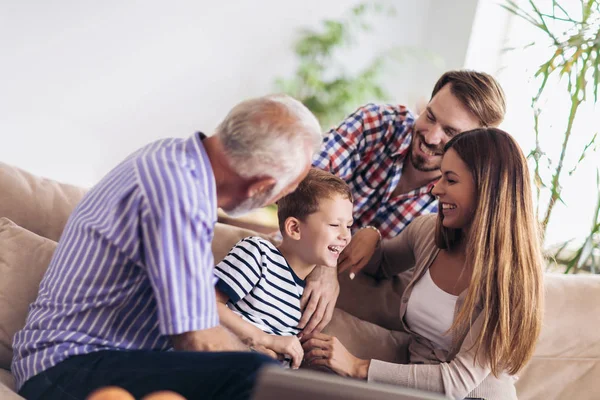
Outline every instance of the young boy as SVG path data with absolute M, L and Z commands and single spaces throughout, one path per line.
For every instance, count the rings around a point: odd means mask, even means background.
M 304 280 L 317 264 L 336 268 L 338 256 L 351 239 L 350 229 L 353 222 L 353 210 L 352 195 L 348 186 L 343 180 L 328 172 L 313 168 L 295 191 L 279 200 L 278 205 L 279 225 L 283 239 L 278 247 L 267 240 L 257 237 L 251 237 L 241 240 L 215 268 L 215 274 L 219 279 L 216 286 L 217 304 L 221 323 L 232 331 L 251 348 L 290 362 L 291 368 L 298 368 L 302 362 L 303 350 L 296 335 L 301 331 L 297 326 L 301 316 L 300 301 L 305 285 Z

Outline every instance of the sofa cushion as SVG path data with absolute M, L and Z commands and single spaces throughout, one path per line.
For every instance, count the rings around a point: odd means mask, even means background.
M 408 363 L 408 346 L 410 338 L 407 333 L 398 331 L 392 331 L 375 324 L 360 319 L 340 309 L 336 308 L 331 321 L 323 331 L 325 333 L 337 337 L 352 354 L 359 358 L 368 359 L 368 358 L 397 363 Z
M 39 235 L 58 241 L 68 218 L 74 208 L 84 195 L 85 189 L 57 182 L 49 179 L 41 178 L 15 167 L 0 162 L 0 216 L 9 218 L 17 224 Z
M 214 231 L 214 235 L 212 245 L 212 249 L 215 265 L 223 259 L 238 241 L 250 236 L 256 236 L 264 238 L 271 241 L 277 245 L 277 241 L 267 235 L 258 233 L 254 231 L 234 226 L 221 223 L 216 223 Z
M 525 368 L 519 375 L 516 385 L 519 400 L 556 399 L 597 399 L 600 392 L 600 358 L 584 358 L 542 357 L 534 356 Z
M 542 330 L 532 359 L 521 373 L 516 385 L 520 399 L 560 399 L 567 398 L 571 399 L 596 398 L 600 390 L 600 330 L 597 323 L 600 312 L 600 275 L 579 275 L 545 274 L 545 282 L 546 302 Z
M 39 285 L 57 244 L 51 240 L 35 234 L 17 225 L 6 218 L 0 218 L 0 353 L 0 368 L 9 369 L 12 357 L 12 338 L 17 331 L 22 328 L 25 322 L 29 304 L 34 301 L 37 295 Z
M 544 316 L 541 334 L 533 357 L 548 358 L 594 358 L 600 361 L 600 331 L 598 324 L 600 313 L 600 275 L 575 275 L 553 274 L 547 273 L 544 277 L 546 300 Z
M 412 276 L 412 269 L 389 279 L 378 280 L 368 275 L 359 272 L 353 280 L 350 279 L 348 273 L 343 273 L 338 276 L 340 287 L 340 293 L 336 305 L 336 307 L 349 313 L 361 319 L 378 325 L 387 329 L 401 331 L 403 328 L 399 318 L 399 313 L 402 293 L 410 280 Z

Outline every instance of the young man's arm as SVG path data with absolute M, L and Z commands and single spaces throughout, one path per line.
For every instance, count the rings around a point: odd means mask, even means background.
M 371 158 L 383 149 L 387 147 L 387 143 L 394 143 L 398 141 L 398 137 L 406 135 L 412 118 L 406 109 L 401 106 L 395 106 L 368 104 L 359 108 L 342 122 L 338 127 L 331 130 L 325 135 L 321 149 L 313 159 L 313 166 L 329 171 L 346 181 L 349 184 L 353 178 L 355 170 L 358 165 L 372 162 Z M 320 332 L 331 320 L 339 292 L 339 286 L 336 269 L 317 266 L 306 280 L 306 285 L 302 298 L 303 315 L 298 326 L 303 329 L 302 336 Z M 406 118 L 407 124 L 400 122 Z
M 229 299 L 228 296 L 217 288 L 216 290 L 217 307 L 221 324 L 233 332 L 247 347 L 257 350 L 274 358 L 278 358 L 278 355 L 283 355 L 292 359 L 291 368 L 298 368 L 302 362 L 303 354 L 303 350 L 297 337 L 293 336 L 280 336 L 267 334 L 255 326 L 241 318 L 226 306 Z
M 340 289 L 337 274 L 337 268 L 332 268 L 324 266 L 316 266 L 306 279 L 306 285 L 301 300 L 301 304 L 302 316 L 297 326 L 302 329 L 301 337 L 307 336 L 313 333 L 320 333 L 330 321 L 333 315 Z

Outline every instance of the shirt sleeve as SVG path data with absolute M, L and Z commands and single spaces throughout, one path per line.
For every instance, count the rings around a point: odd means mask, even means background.
M 263 252 L 261 249 L 259 238 L 251 237 L 239 241 L 223 260 L 216 265 L 214 274 L 218 277 L 217 288 L 227 295 L 231 302 L 235 303 L 246 296 L 259 282 L 261 274 Z
M 324 137 L 321 149 L 313 158 L 313 166 L 330 172 L 345 180 L 349 179 L 356 167 L 361 161 L 362 152 L 373 140 L 380 136 L 379 131 L 387 129 L 378 106 L 373 104 L 368 104 L 359 108 L 342 122 L 338 127 L 330 130 Z
M 438 364 L 396 364 L 372 359 L 368 374 L 368 381 L 395 384 L 411 388 L 442 393 L 451 398 L 462 399 L 481 384 L 491 372 L 489 362 L 480 358 L 475 359 L 476 349 L 473 345 L 483 321 L 482 315 L 475 320 L 462 345 L 461 349 L 452 361 Z
M 178 168 L 176 163 L 163 160 L 160 155 L 154 154 L 139 160 L 137 167 L 138 177 L 145 196 L 145 203 L 142 210 L 141 229 L 144 263 L 156 300 L 160 333 L 170 335 L 216 327 L 219 322 L 214 289 L 213 258 L 211 247 L 214 225 L 209 212 L 200 205 L 207 207 L 208 199 L 199 199 L 199 194 L 191 188 L 199 187 L 195 178 Z
M 426 215 L 418 217 L 412 222 L 396 237 L 389 239 L 384 239 L 379 243 L 367 265 L 364 268 L 364 272 L 377 278 L 382 279 L 388 279 L 413 267 L 416 263 L 416 259 L 415 255 L 416 251 L 423 253 L 429 251 L 434 247 L 433 238 L 436 222 L 437 215 Z

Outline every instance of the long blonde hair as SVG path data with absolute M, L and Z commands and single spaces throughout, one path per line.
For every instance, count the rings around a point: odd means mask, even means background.
M 543 306 L 543 262 L 538 224 L 534 213 L 529 174 L 526 160 L 519 146 L 509 134 L 497 128 L 482 128 L 459 134 L 448 142 L 444 151 L 453 149 L 468 167 L 473 176 L 477 194 L 477 206 L 467 236 L 463 237 L 462 232 L 442 227 L 443 215 L 439 212 L 436 229 L 436 243 L 439 248 L 451 250 L 462 240 L 466 240 L 466 262 L 472 269 L 472 275 L 465 301 L 451 328 L 454 332 L 466 332 L 476 316 L 476 312 L 480 306 L 484 324 L 475 342 L 477 357 L 485 356 L 490 363 L 492 372 L 497 377 L 502 370 L 515 375 L 531 357 L 541 329 Z

